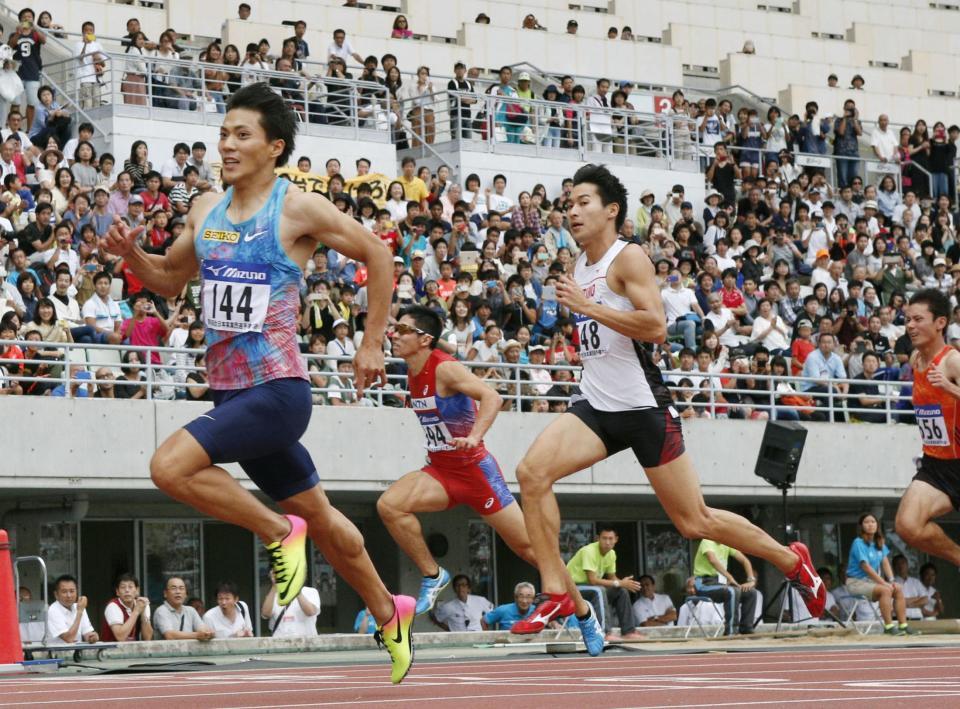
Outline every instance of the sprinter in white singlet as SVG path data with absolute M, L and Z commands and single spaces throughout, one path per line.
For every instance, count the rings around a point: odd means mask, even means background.
M 827 594 L 805 545 L 796 541 L 786 548 L 740 515 L 705 506 L 696 472 L 684 448 L 680 419 L 646 345 L 666 340 L 666 319 L 651 260 L 639 246 L 618 240 L 618 236 L 627 212 L 626 188 L 604 166 L 586 165 L 576 172 L 568 215 L 572 234 L 582 249 L 573 278 L 564 274 L 557 286 L 558 300 L 576 314 L 577 336 L 583 367 L 580 396 L 538 436 L 517 469 L 526 526 L 541 575 L 542 589 L 535 612 L 510 628 L 514 634 L 538 633 L 554 618 L 574 613 L 584 619 L 591 610 L 577 591 L 561 558 L 558 540 L 560 517 L 552 486 L 557 481 L 630 447 L 636 455 L 663 507 L 679 531 L 687 538 L 713 540 L 766 560 L 784 572 L 802 594 L 812 617 L 821 617 Z M 598 579 L 599 585 L 618 586 L 618 579 Z

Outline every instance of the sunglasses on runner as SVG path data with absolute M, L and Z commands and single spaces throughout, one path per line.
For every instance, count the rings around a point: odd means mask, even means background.
M 430 334 L 420 329 L 405 323 L 397 323 L 394 327 L 394 333 L 398 335 L 403 335 L 415 333 L 419 335 L 424 335 L 432 337 Z

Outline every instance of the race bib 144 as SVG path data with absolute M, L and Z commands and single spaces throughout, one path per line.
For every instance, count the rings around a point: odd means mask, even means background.
M 204 260 L 202 267 L 203 284 L 202 291 L 202 310 L 204 324 L 211 329 L 228 333 L 261 332 L 265 321 L 270 300 L 271 266 L 264 264 L 232 261 Z

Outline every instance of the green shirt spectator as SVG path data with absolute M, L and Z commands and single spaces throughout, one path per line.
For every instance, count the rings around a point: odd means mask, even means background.
M 693 566 L 693 574 L 698 577 L 703 576 L 717 576 L 719 573 L 707 557 L 707 552 L 713 552 L 716 556 L 719 562 L 726 568 L 728 564 L 728 559 L 734 550 L 730 547 L 710 540 L 702 540 L 698 547 Z
M 568 570 L 575 584 L 590 584 L 587 574 L 588 571 L 593 571 L 598 578 L 603 578 L 608 574 L 616 575 L 616 552 L 612 549 L 605 554 L 601 554 L 599 541 L 586 545 L 577 551 L 567 564 Z

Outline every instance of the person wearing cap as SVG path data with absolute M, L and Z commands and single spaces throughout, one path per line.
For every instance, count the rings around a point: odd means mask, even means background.
M 525 112 L 525 121 L 519 125 L 525 126 L 531 122 L 530 115 L 535 109 L 528 101 L 535 99 L 531 86 L 531 77 L 529 73 L 525 71 L 519 74 L 517 81 L 517 93 L 518 97 L 529 100 L 520 104 L 521 109 Z M 533 141 L 536 142 L 536 136 Z
M 337 318 L 332 325 L 334 337 L 327 345 L 327 354 L 338 357 L 338 361 L 345 359 L 351 362 L 356 352 L 356 348 L 352 339 L 349 337 L 350 329 L 349 323 L 344 318 Z
M 933 288 L 939 290 L 945 295 L 949 297 L 952 293 L 954 282 L 953 276 L 947 272 L 947 263 L 945 258 L 941 256 L 936 256 L 933 261 L 933 272 L 924 278 L 923 288 Z
M 614 133 L 611 114 L 607 111 L 611 104 L 608 95 L 611 80 L 604 78 L 599 78 L 596 83 L 596 93 L 587 99 L 586 104 L 589 107 L 600 109 L 589 113 L 589 128 L 591 139 L 588 149 L 596 152 L 612 153 Z
M 635 216 L 635 222 L 636 234 L 642 239 L 646 238 L 651 220 L 652 209 L 654 208 L 655 196 L 654 192 L 649 189 L 644 189 L 640 195 L 640 203 Z
M 578 31 L 578 23 L 576 19 L 570 19 L 567 24 L 566 29 L 566 33 L 570 35 L 576 35 Z
M 678 227 L 683 226 L 688 226 L 690 238 L 695 242 L 702 241 L 704 232 L 701 224 L 694 218 L 692 202 L 684 201 L 680 205 L 680 213 L 678 219 L 671 221 L 671 230 L 675 234 Z
M 877 216 L 878 212 L 878 205 L 876 200 L 868 199 L 862 203 L 863 214 L 863 218 L 867 220 L 867 228 L 872 238 L 881 232 Z
M 717 214 L 721 211 L 719 206 L 723 196 L 716 190 L 711 188 L 706 194 L 705 199 L 705 205 L 702 215 L 702 220 L 705 230 L 712 225 Z
M 803 365 L 808 356 L 816 347 L 812 340 L 813 327 L 813 323 L 805 314 L 796 321 L 793 332 L 793 337 L 789 355 L 791 359 L 791 376 L 798 376 L 802 373 Z

